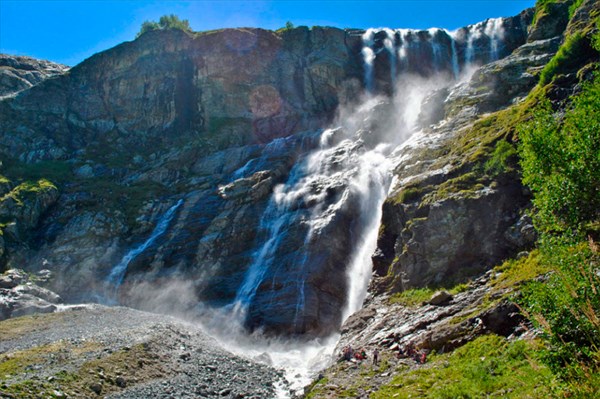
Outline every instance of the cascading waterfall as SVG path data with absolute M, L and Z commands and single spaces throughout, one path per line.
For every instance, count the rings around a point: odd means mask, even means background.
M 431 38 L 430 42 L 432 53 L 433 65 L 433 69 L 435 73 L 439 73 L 441 70 L 442 52 L 442 48 L 441 44 L 437 42 L 437 34 L 440 29 L 436 28 L 432 28 L 428 30 L 428 31 Z
M 394 41 L 395 41 L 395 32 L 388 28 L 383 28 L 386 34 L 386 38 L 384 40 L 384 46 L 388 53 L 390 58 L 390 74 L 391 78 L 392 86 L 395 87 L 397 74 L 397 58 Z
M 420 66 L 417 54 L 431 54 L 430 63 L 422 69 L 439 73 L 450 72 L 456 80 L 461 72 L 460 49 L 465 54 L 464 69 L 477 58 L 474 47 L 483 35 L 490 38 L 490 59 L 499 56 L 498 42 L 503 36 L 502 20 L 489 20 L 470 27 L 465 36 L 440 29 L 431 29 L 428 36 L 416 30 L 367 29 L 362 36 L 365 91 L 367 95 L 363 105 L 349 112 L 340 111 L 339 127 L 321 132 L 319 148 L 304 152 L 295 163 L 284 183 L 276 186 L 261 218 L 254 255 L 232 303 L 216 315 L 218 326 L 227 325 L 230 329 L 216 334 L 231 347 L 245 354 L 268 354 L 275 365 L 285 368 L 298 388 L 309 381 L 309 373 L 327 364 L 320 363 L 316 368 L 313 360 L 327 358 L 333 350 L 338 335 L 334 333 L 327 338 L 306 342 L 266 339 L 252 335 L 245 335 L 243 326 L 251 318 L 264 316 L 260 309 L 252 313 L 251 307 L 256 301 L 285 314 L 287 323 L 291 324 L 291 335 L 305 331 L 305 315 L 311 299 L 311 269 L 322 254 L 313 254 L 315 241 L 328 240 L 328 228 L 340 221 L 339 215 L 351 209 L 354 223 L 347 235 L 352 237 L 352 251 L 343 263 L 347 281 L 345 288 L 346 301 L 340 318 L 344 320 L 362 306 L 372 269 L 371 256 L 375 249 L 383 204 L 390 186 L 392 162 L 389 155 L 413 133 L 425 94 L 448 83 L 447 79 L 403 78 Z M 379 51 L 387 51 L 390 56 L 390 81 L 398 93 L 382 107 L 375 92 L 375 65 Z M 260 170 L 258 158 L 249 162 L 233 174 L 233 179 Z M 284 289 L 293 293 L 293 303 L 289 306 L 278 302 Z M 268 146 L 277 147 L 284 144 L 287 139 L 279 139 Z M 394 118 L 381 117 L 386 112 L 393 114 Z M 371 125 L 367 122 L 370 118 L 379 122 Z M 290 275 L 286 280 L 281 275 Z
M 499 42 L 503 39 L 504 35 L 503 20 L 500 18 L 493 18 L 486 21 L 484 32 L 490 40 L 490 60 L 497 60 L 499 57 Z
M 363 45 L 362 51 L 364 66 L 364 80 L 367 93 L 372 93 L 374 88 L 373 86 L 374 82 L 374 69 L 373 69 L 375 58 L 375 53 L 372 47 L 374 42 L 374 36 L 375 32 L 374 29 L 369 29 L 362 35 Z
M 493 18 L 471 26 L 468 32 L 466 54 L 465 60 L 466 64 L 472 64 L 475 62 L 474 47 L 474 42 L 481 39 L 483 37 L 487 37 L 489 41 L 489 47 L 488 62 L 496 60 L 499 58 L 499 44 L 504 36 L 503 18 Z
M 129 251 L 118 264 L 114 266 L 106 280 L 108 284 L 113 287 L 113 291 L 116 292 L 123 281 L 129 265 L 133 259 L 134 259 L 143 252 L 156 241 L 156 239 L 165 233 L 178 208 L 182 205 L 184 201 L 183 199 L 179 199 L 177 203 L 170 207 L 160 219 L 148 239 L 138 246 Z
M 399 61 L 403 72 L 404 71 L 408 70 L 409 66 L 409 62 L 408 55 L 410 48 L 411 44 L 408 38 L 411 34 L 412 31 L 408 29 L 398 29 L 397 31 L 401 39 L 401 43 L 397 52 Z
M 365 88 L 367 93 L 375 95 L 378 90 L 375 78 L 375 67 L 378 62 L 377 54 L 383 51 L 389 54 L 389 62 L 390 86 L 394 89 L 400 76 L 406 73 L 413 73 L 427 76 L 431 74 L 450 73 L 454 80 L 458 80 L 462 72 L 475 63 L 487 62 L 499 59 L 504 32 L 503 21 L 500 17 L 481 22 L 464 29 L 452 31 L 439 28 L 431 28 L 426 31 L 420 31 L 412 29 L 395 29 L 383 28 L 366 30 L 362 36 L 363 46 L 361 54 L 363 59 Z M 427 64 L 423 65 L 421 56 L 428 53 L 432 60 Z M 384 78 L 378 75 L 378 79 Z
M 454 79 L 456 80 L 459 78 L 460 72 L 460 68 L 458 58 L 458 53 L 456 45 L 456 41 L 455 37 L 456 33 L 455 31 L 451 32 L 447 32 L 451 40 L 451 59 Z

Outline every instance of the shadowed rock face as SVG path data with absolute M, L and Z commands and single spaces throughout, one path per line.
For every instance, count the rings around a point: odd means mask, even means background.
M 334 118 L 338 105 L 357 101 L 364 88 L 363 31 L 302 27 L 277 33 L 259 29 L 236 29 L 190 34 L 176 30 L 149 32 L 134 40 L 93 56 L 61 76 L 47 80 L 0 103 L 0 152 L 11 162 L 7 173 L 18 167 L 60 166 L 60 193 L 31 226 L 37 234 L 8 244 L 7 265 L 53 268 L 59 276 L 52 284 L 65 300 L 90 300 L 114 291 L 104 280 L 128 252 L 144 243 L 167 210 L 183 199 L 164 233 L 128 263 L 124 281 L 115 294 L 120 303 L 166 312 L 191 310 L 199 303 L 220 309 L 240 300 L 240 292 L 272 231 L 268 216 L 280 183 L 293 187 L 295 169 L 319 148 L 319 136 Z M 286 213 L 286 223 L 278 235 L 280 242 L 261 266 L 265 272 L 247 303 L 245 326 L 275 334 L 325 336 L 339 328 L 349 289 L 345 275 L 355 248 L 360 244 L 366 223 L 361 217 L 364 195 L 356 192 L 351 183 L 362 167 L 351 162 L 380 141 L 376 128 L 348 132 L 352 145 L 327 159 L 331 177 L 307 186 L 306 195 L 297 198 L 278 211 Z M 457 203 L 456 226 L 467 228 L 471 219 L 485 218 L 496 208 L 482 205 L 489 198 L 502 209 L 495 216 L 501 217 L 511 205 L 504 192 L 482 192 L 479 198 Z M 525 41 L 525 29 L 530 13 L 503 21 L 505 29 L 500 52 L 502 57 Z M 413 274 L 444 278 L 447 261 L 442 254 L 434 263 L 413 262 Z M 422 251 L 435 251 L 448 232 L 436 232 L 434 226 L 413 224 L 414 237 L 433 239 Z M 433 72 L 433 52 L 417 45 L 412 65 L 427 75 Z M 375 60 L 375 77 L 381 88 L 390 83 L 390 60 L 380 51 Z M 447 69 L 452 66 L 451 42 L 447 34 L 435 33 L 442 50 L 435 62 Z M 491 50 L 489 37 L 473 43 L 474 59 L 485 63 Z M 509 222 L 492 222 L 474 229 L 473 234 L 489 230 L 492 241 Z M 473 259 L 480 271 L 488 261 L 501 257 L 505 247 L 491 248 L 489 259 Z M 446 207 L 431 208 L 429 221 L 445 218 Z M 455 38 L 461 66 L 465 61 L 466 42 Z M 311 229 L 317 213 L 328 217 L 317 233 Z M 385 206 L 383 219 L 395 217 L 400 210 Z M 421 31 L 421 43 L 434 40 L 430 32 Z M 377 35 L 373 45 L 376 51 L 382 38 Z M 455 247 L 469 247 L 468 239 Z M 431 101 L 443 101 L 447 94 Z M 14 184 L 20 176 L 10 176 Z

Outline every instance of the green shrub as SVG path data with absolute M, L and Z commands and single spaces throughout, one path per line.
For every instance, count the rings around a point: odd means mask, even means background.
M 572 106 L 562 120 L 554 116 L 548 101 L 539 105 L 531 121 L 522 125 L 519 130 L 521 164 L 523 172 L 523 182 L 530 187 L 534 195 L 533 203 L 538 211 L 534 219 L 539 230 L 550 231 L 580 230 L 586 223 L 598 220 L 600 209 L 600 79 L 596 78 L 592 83 L 586 85 L 580 95 L 574 99 Z
M 538 259 L 543 269 L 552 270 L 543 283 L 530 283 L 523 289 L 522 306 L 540 330 L 547 344 L 543 359 L 567 385 L 566 397 L 600 397 L 600 249 L 597 240 L 600 215 L 600 77 L 596 77 L 593 81 L 583 85 L 580 95 L 576 96 L 562 118 L 554 114 L 549 101 L 541 101 L 536 108 L 532 120 L 519 126 L 520 145 L 519 149 L 524 183 L 531 187 L 535 209 L 534 221 L 541 234 Z
M 149 31 L 158 30 L 174 29 L 178 29 L 186 32 L 190 32 L 192 31 L 190 27 L 188 19 L 182 20 L 177 16 L 173 14 L 169 15 L 164 15 L 160 17 L 159 22 L 151 21 L 145 21 L 142 25 L 140 31 L 137 33 L 136 38 Z
M 600 274 L 600 255 L 592 250 L 592 246 L 588 243 L 561 237 L 545 237 L 540 244 L 544 262 L 556 270 L 548 277 L 548 281 L 531 283 L 524 288 L 522 303 L 532 319 L 542 332 L 542 336 L 548 344 L 543 359 L 556 374 L 569 383 L 572 393 L 582 392 L 589 397 L 600 395 L 600 386 L 591 377 L 600 373 Z

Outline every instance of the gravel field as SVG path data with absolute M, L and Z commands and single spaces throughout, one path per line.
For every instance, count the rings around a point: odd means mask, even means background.
M 107 307 L 99 305 L 72 306 L 56 313 L 21 317 L 0 322 L 0 398 L 99 398 L 277 398 L 274 385 L 281 380 L 283 373 L 270 367 L 230 353 L 219 346 L 215 340 L 205 334 L 196 326 L 168 316 L 148 313 L 122 307 Z

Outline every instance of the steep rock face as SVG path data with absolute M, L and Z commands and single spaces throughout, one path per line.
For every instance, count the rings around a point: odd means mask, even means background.
M 282 34 L 258 29 L 240 29 L 211 32 L 193 35 L 177 30 L 149 32 L 134 42 L 128 42 L 92 57 L 69 71 L 67 75 L 25 93 L 12 101 L 5 102 L 2 113 L 13 116 L 2 124 L 3 131 L 12 133 L 10 138 L 4 137 L 3 143 L 22 159 L 56 158 L 52 150 L 64 156 L 60 150 L 71 152 L 87 146 L 102 145 L 110 142 L 113 150 L 121 152 L 128 146 L 135 146 L 138 155 L 165 142 L 171 144 L 195 138 L 203 142 L 202 152 L 258 142 L 265 142 L 303 130 L 317 127 L 330 118 L 338 103 L 344 87 L 352 87 L 352 81 L 359 75 L 356 46 L 359 40 L 338 29 L 316 28 L 311 30 L 297 29 Z M 23 130 L 44 131 L 48 147 L 44 155 L 24 158 L 27 150 L 27 134 Z
M 44 60 L 40 60 L 23 56 L 13 56 L 5 54 L 0 54 L 0 98 L 14 95 L 39 83 L 48 78 L 63 74 L 67 72 L 70 67 Z

